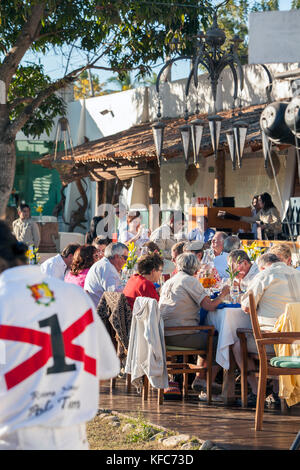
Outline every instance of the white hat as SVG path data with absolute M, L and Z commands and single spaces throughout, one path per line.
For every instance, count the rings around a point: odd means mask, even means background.
M 184 248 L 184 251 L 197 251 L 202 250 L 204 245 L 203 242 L 199 241 L 192 241 L 188 243 L 187 243 Z

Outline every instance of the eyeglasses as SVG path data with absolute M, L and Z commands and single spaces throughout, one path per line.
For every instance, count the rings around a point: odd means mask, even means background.
M 128 258 L 128 256 L 124 255 L 120 255 L 125 261 L 126 262 Z

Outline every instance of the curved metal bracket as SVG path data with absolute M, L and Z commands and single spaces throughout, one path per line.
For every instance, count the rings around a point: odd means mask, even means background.
M 190 56 L 181 56 L 179 57 L 173 58 L 168 60 L 164 65 L 160 71 L 157 77 L 156 84 L 156 90 L 158 94 L 159 92 L 160 79 L 162 74 L 167 67 L 172 64 L 179 60 L 192 60 L 192 57 Z
M 271 98 L 271 94 L 273 86 L 273 78 L 269 70 L 265 64 L 259 64 L 257 65 L 261 65 L 266 72 L 268 76 L 269 80 L 269 84 L 266 88 L 266 92 L 267 98 L 268 103 L 271 103 L 272 99 Z

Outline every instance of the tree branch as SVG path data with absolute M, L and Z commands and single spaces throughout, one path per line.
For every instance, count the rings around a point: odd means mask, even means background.
M 33 99 L 34 98 L 27 97 L 29 98 L 24 97 L 22 98 L 18 98 L 13 101 L 9 103 L 8 102 L 8 106 L 9 112 L 10 112 L 20 104 L 27 103 L 32 103 Z
M 38 33 L 41 27 L 41 18 L 43 17 L 46 3 L 42 2 L 33 6 L 31 11 L 31 15 L 25 23 L 16 40 L 14 45 L 7 54 L 3 61 L 2 65 L 0 67 L 0 80 L 4 81 L 8 90 L 12 78 L 25 54 L 31 45 L 36 39 Z
M 119 68 L 121 69 L 105 67 L 95 65 L 98 60 L 105 54 L 105 51 L 93 61 L 87 64 L 72 71 L 66 75 L 62 78 L 54 82 L 48 87 L 43 90 L 37 94 L 36 98 L 33 98 L 29 105 L 25 107 L 21 114 L 10 125 L 7 131 L 8 139 L 14 139 L 17 132 L 21 130 L 22 128 L 30 118 L 33 113 L 47 98 L 60 89 L 65 87 L 78 79 L 79 75 L 83 72 L 88 69 L 100 69 L 115 72 L 128 70 L 128 68 Z M 139 69 L 141 67 L 136 67 L 131 70 Z M 16 100 L 12 103 L 14 103 L 18 100 Z M 22 98 L 20 98 L 21 103 Z M 26 98 L 24 98 L 25 103 Z

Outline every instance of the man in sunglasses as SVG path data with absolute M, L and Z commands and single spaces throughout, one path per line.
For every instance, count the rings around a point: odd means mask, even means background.
M 128 257 L 128 247 L 124 244 L 119 242 L 109 244 L 105 249 L 103 258 L 93 264 L 88 273 L 85 280 L 84 290 L 89 294 L 95 305 L 97 307 L 102 296 L 105 291 L 115 291 L 119 292 L 123 290 L 120 274 L 122 268 L 126 262 Z

